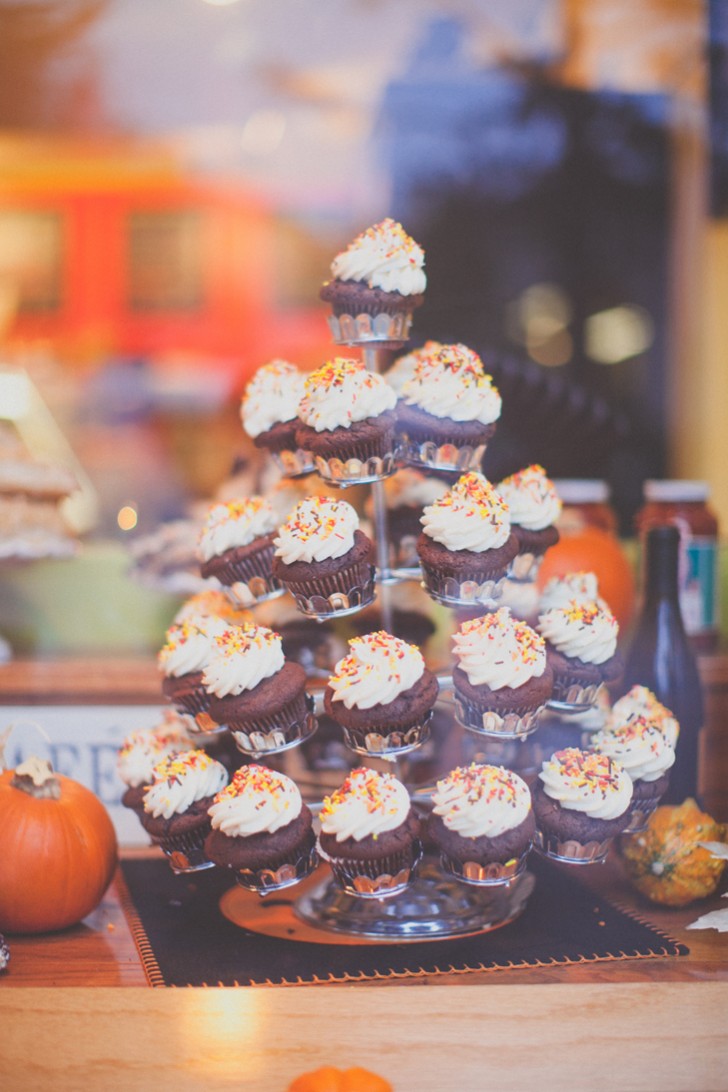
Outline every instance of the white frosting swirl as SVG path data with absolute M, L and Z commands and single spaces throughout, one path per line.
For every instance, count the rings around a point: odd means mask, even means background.
M 444 346 L 440 341 L 428 340 L 423 346 L 397 358 L 389 369 L 384 374 L 384 378 L 399 396 L 405 383 L 414 376 L 421 360 L 432 354 L 439 352 Z
M 595 602 L 604 609 L 608 609 L 606 602 L 598 594 L 598 578 L 594 572 L 580 571 L 553 577 L 547 581 L 539 600 L 539 612 L 544 613 L 552 609 L 566 607 L 572 602 Z
M 334 673 L 329 677 L 329 685 L 333 691 L 333 700 L 342 702 L 348 708 L 369 709 L 378 704 L 391 702 L 401 693 L 411 688 L 423 676 L 425 665 L 422 655 L 417 647 L 383 631 L 378 631 L 349 640 L 350 653 L 335 665 Z
M 459 767 L 437 782 L 432 798 L 434 813 L 441 817 L 445 826 L 465 838 L 496 837 L 517 827 L 526 820 L 531 809 L 531 795 L 527 784 L 514 772 L 501 767 L 473 764 L 467 767 Z
M 137 730 L 125 737 L 117 753 L 117 773 L 127 787 L 137 787 L 149 783 L 155 766 L 165 757 L 190 748 L 192 744 L 185 723 L 174 713 L 155 728 Z
M 144 811 L 155 817 L 171 818 L 174 814 L 183 814 L 196 801 L 213 796 L 227 783 L 228 777 L 225 767 L 201 750 L 188 750 L 169 757 L 160 762 L 154 769 L 151 782 L 144 794 Z
M 411 804 L 406 787 L 391 774 L 380 773 L 368 768 L 361 767 L 352 770 L 341 787 L 330 796 L 325 797 L 320 813 L 321 830 L 335 836 L 337 843 L 352 838 L 356 841 L 396 829 L 407 819 Z
M 633 792 L 632 780 L 624 769 L 607 755 L 585 752 L 574 747 L 557 752 L 548 760 L 544 762 L 539 777 L 543 783 L 545 793 L 551 798 L 560 802 L 565 809 L 581 812 L 594 819 L 611 820 L 623 815 L 629 807 Z
M 230 837 L 244 837 L 261 833 L 272 833 L 286 826 L 300 815 L 302 808 L 302 799 L 298 787 L 289 777 L 258 764 L 250 764 L 237 770 L 228 786 L 220 791 L 208 811 L 213 827 Z
M 186 621 L 172 624 L 166 632 L 165 643 L 160 650 L 157 659 L 160 670 L 167 676 L 178 677 L 203 670 L 208 661 L 211 649 L 211 643 L 216 634 L 223 633 L 226 624 L 220 619 L 209 617 L 205 619 L 199 618 L 196 622 Z
M 565 607 L 555 608 L 539 615 L 537 630 L 560 652 L 570 658 L 578 658 L 584 662 L 599 665 L 610 659 L 616 652 L 619 628 L 616 619 L 609 610 L 594 603 L 573 601 Z
M 640 780 L 648 782 L 657 780 L 665 774 L 675 762 L 675 752 L 672 746 L 655 725 L 643 718 L 635 718 L 627 724 L 620 727 L 596 733 L 591 737 L 590 743 L 595 750 L 616 760 L 625 769 L 633 781 Z
M 562 503 L 551 480 L 547 476 L 543 467 L 537 464 L 532 465 L 502 480 L 496 487 L 498 492 L 509 506 L 511 523 L 532 531 L 538 531 L 555 524 L 561 512 Z
M 431 505 L 425 507 L 421 520 L 425 534 L 451 550 L 467 550 L 479 552 L 500 547 L 506 543 L 511 533 L 511 528 L 508 507 L 492 486 L 482 474 L 472 471 L 460 477 L 453 487 Z
M 278 522 L 272 506 L 265 498 L 258 496 L 214 504 L 210 509 L 198 539 L 198 556 L 203 561 L 207 561 L 233 548 L 247 545 L 255 540 L 276 530 Z
M 348 502 L 335 500 L 322 496 L 312 496 L 299 503 L 281 527 L 275 540 L 275 553 L 287 565 L 297 561 L 312 562 L 341 557 L 354 547 L 354 532 L 360 527 L 356 511 Z
M 505 687 L 516 688 L 526 683 L 530 678 L 543 676 L 547 661 L 544 639 L 524 622 L 512 616 L 508 608 L 503 607 L 496 612 L 463 622 L 453 639 L 456 659 L 472 685 L 486 685 L 492 690 L 499 690 Z
M 337 280 L 364 282 L 371 288 L 378 288 L 388 292 L 397 292 L 404 296 L 417 295 L 425 291 L 426 285 L 426 276 L 424 272 L 424 252 L 404 231 L 401 225 L 388 217 L 357 236 L 347 249 L 336 256 L 331 265 L 332 276 Z
M 246 386 L 240 409 L 242 423 L 245 431 L 250 437 L 254 438 L 272 428 L 276 423 L 294 420 L 297 416 L 299 402 L 303 396 L 305 376 L 295 365 L 283 360 L 276 359 L 259 368 Z
M 395 407 L 397 399 L 394 391 L 378 373 L 368 371 L 362 361 L 340 357 L 336 357 L 309 375 L 305 383 L 305 392 L 298 410 L 300 419 L 318 432 L 350 427 L 353 423 L 377 416 Z
M 285 662 L 280 635 L 266 627 L 248 624 L 239 627 L 235 626 L 229 627 L 213 640 L 208 662 L 203 671 L 203 684 L 208 693 L 220 698 L 253 689 L 263 680 L 281 670 Z
M 472 350 L 460 344 L 442 346 L 441 350 L 423 355 L 416 365 L 414 375 L 403 384 L 400 394 L 406 404 L 416 406 L 437 418 L 449 418 L 456 421 L 477 421 L 483 424 L 493 424 L 501 417 L 502 399 L 490 376 L 485 371 L 481 358 Z
M 673 713 L 657 699 L 656 695 L 648 687 L 637 684 L 615 702 L 608 716 L 607 729 L 612 731 L 630 723 L 636 719 L 644 718 L 657 728 L 674 748 L 676 745 L 680 730 L 678 722 Z

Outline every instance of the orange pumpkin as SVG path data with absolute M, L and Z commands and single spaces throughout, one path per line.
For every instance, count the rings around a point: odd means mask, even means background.
M 598 578 L 599 592 L 616 617 L 622 631 L 626 630 L 633 615 L 635 603 L 635 583 L 633 569 L 618 539 L 613 535 L 596 527 L 586 526 L 574 533 L 565 532 L 557 543 L 546 551 L 537 579 L 537 585 L 540 591 L 550 579 L 581 571 L 593 571 Z
M 688 798 L 678 806 L 661 806 L 656 809 L 643 832 L 621 838 L 620 848 L 627 874 L 635 887 L 654 902 L 673 907 L 683 906 L 714 893 L 721 877 L 726 862 L 711 856 L 710 852 L 697 843 L 708 841 L 724 841 L 725 828 L 701 810 L 693 799 Z
M 36 933 L 59 930 L 76 923 L 97 906 L 113 875 L 117 859 L 116 835 L 108 813 L 95 795 L 76 781 L 53 772 L 48 762 L 30 759 L 13 770 L 0 772 L 0 931 L 11 933 Z
M 289 1085 L 288 1092 L 392 1092 L 392 1085 L 383 1078 L 361 1067 L 354 1067 L 343 1070 L 328 1065 L 313 1071 L 301 1074 Z

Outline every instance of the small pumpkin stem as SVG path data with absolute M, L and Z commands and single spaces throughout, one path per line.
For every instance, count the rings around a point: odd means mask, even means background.
M 38 799 L 44 798 L 59 799 L 61 794 L 61 787 L 49 761 L 32 756 L 16 767 L 11 782 L 12 786 Z

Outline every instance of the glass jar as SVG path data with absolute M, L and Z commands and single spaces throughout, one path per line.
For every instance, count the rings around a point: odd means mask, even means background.
M 616 536 L 618 524 L 616 514 L 610 503 L 611 491 L 607 482 L 599 479 L 555 479 L 554 485 L 563 505 L 562 512 L 558 522 L 559 530 L 566 534 L 578 533 L 586 526 L 593 526 Z

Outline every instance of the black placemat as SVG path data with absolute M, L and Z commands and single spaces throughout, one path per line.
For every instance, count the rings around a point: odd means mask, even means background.
M 231 922 L 219 911 L 219 898 L 231 886 L 230 875 L 220 868 L 185 876 L 174 875 L 165 860 L 129 860 L 122 862 L 124 906 L 151 986 L 225 986 L 267 984 L 295 984 L 428 975 L 514 967 L 684 955 L 688 948 L 590 892 L 583 884 L 538 858 L 528 865 L 536 878 L 536 886 L 521 917 L 506 926 L 488 933 L 455 939 L 420 942 L 349 945 L 326 943 L 303 943 L 254 933 Z

